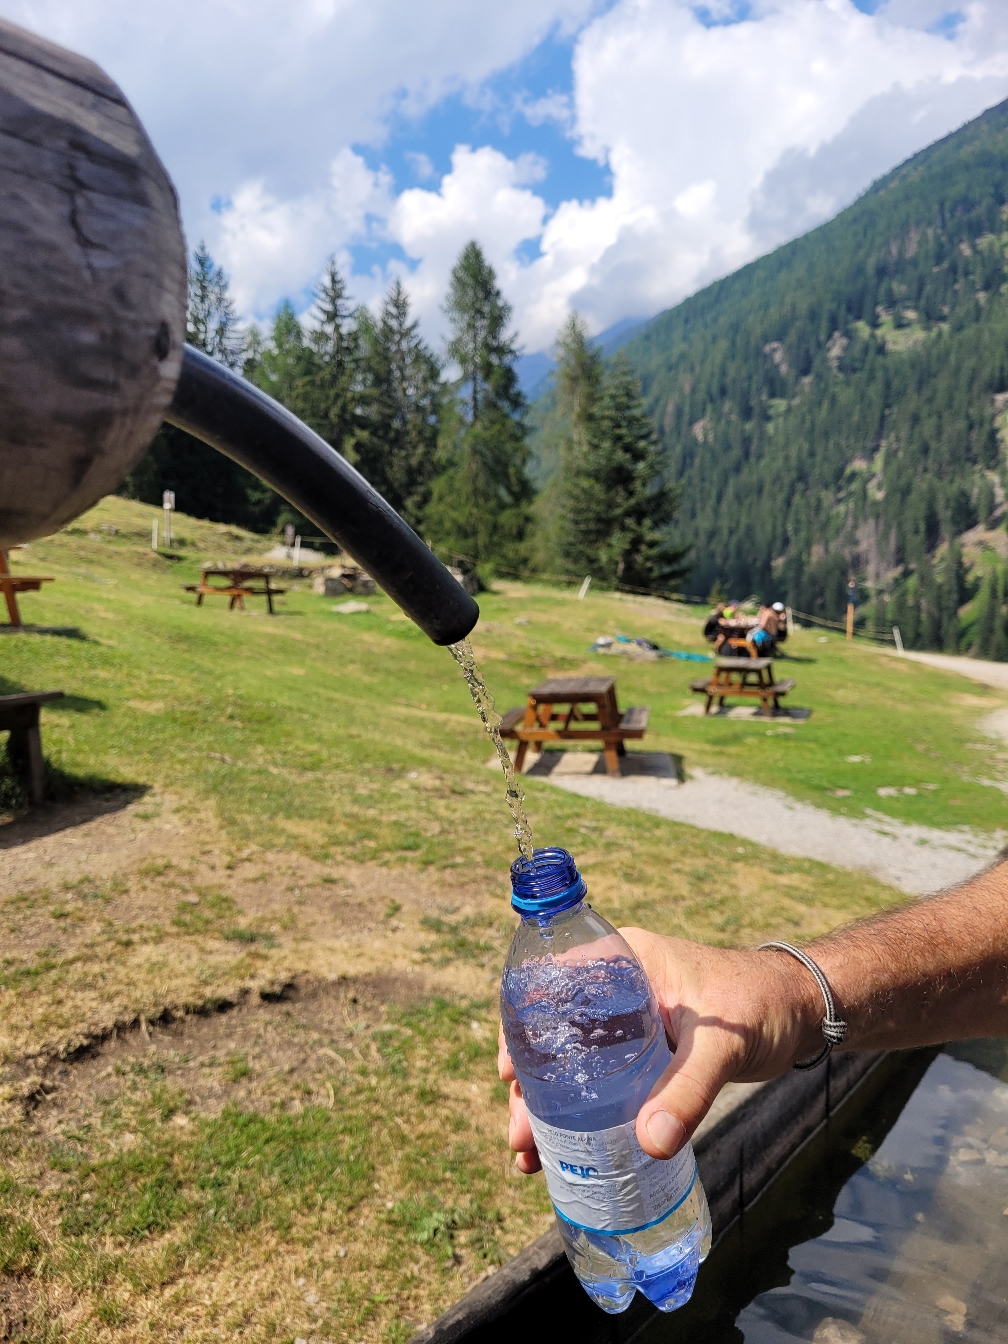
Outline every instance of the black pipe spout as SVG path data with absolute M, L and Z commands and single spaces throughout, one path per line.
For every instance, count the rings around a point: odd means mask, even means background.
M 224 453 L 270 485 L 351 555 L 437 645 L 451 645 L 468 635 L 479 619 L 479 606 L 410 527 L 344 458 L 285 408 L 244 379 L 191 346 L 185 346 L 180 378 L 166 420 Z

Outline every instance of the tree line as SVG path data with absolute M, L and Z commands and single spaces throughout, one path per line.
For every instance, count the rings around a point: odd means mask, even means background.
M 404 284 L 396 278 L 377 313 L 353 302 L 334 258 L 328 262 L 304 319 L 284 300 L 266 332 L 254 325 L 242 331 L 225 275 L 202 242 L 192 255 L 186 340 L 245 377 L 287 407 L 348 460 L 436 550 L 488 579 L 495 573 L 521 576 L 564 569 L 606 583 L 645 586 L 682 575 L 683 552 L 668 541 L 678 496 L 664 481 L 664 465 L 653 427 L 643 408 L 640 387 L 625 361 L 607 370 L 576 314 L 559 339 L 560 381 L 574 407 L 562 484 L 563 526 L 555 536 L 548 509 L 538 508 L 530 467 L 526 405 L 515 368 L 520 351 L 511 323 L 512 311 L 478 242 L 465 245 L 452 271 L 443 309 L 450 333 L 440 356 L 423 339 Z M 292 522 L 303 535 L 315 527 L 247 471 L 173 426 L 164 425 L 147 455 L 123 486 L 123 493 L 156 505 L 164 489 L 175 489 L 179 508 L 196 515 L 271 533 Z

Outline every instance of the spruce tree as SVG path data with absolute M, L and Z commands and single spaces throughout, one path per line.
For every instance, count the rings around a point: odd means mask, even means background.
M 941 628 L 942 648 L 949 653 L 957 653 L 959 648 L 959 622 L 958 609 L 962 600 L 965 582 L 961 546 L 955 541 L 951 541 L 946 554 L 941 591 Z
M 303 418 L 338 452 L 351 457 L 357 428 L 356 405 L 356 386 L 359 358 L 359 341 L 345 281 L 333 256 L 329 259 L 314 295 L 315 320 L 308 333 L 307 342 L 313 356 L 310 373 L 302 397 Z
M 420 526 L 437 469 L 438 428 L 442 396 L 439 361 L 419 335 L 419 320 L 410 318 L 409 295 L 398 278 L 389 291 L 377 321 L 362 309 L 357 320 L 360 361 L 360 409 L 352 459 L 359 470 L 412 526 Z
M 995 661 L 1008 662 L 1008 609 L 1008 568 L 1002 576 L 1000 599 L 997 615 L 995 635 L 990 655 Z
M 424 516 L 425 533 L 442 549 L 490 572 L 496 568 L 520 572 L 527 560 L 527 540 L 533 491 L 527 472 L 529 452 L 523 415 L 525 406 L 514 365 L 518 354 L 515 335 L 508 332 L 512 310 L 497 287 L 496 275 L 475 240 L 465 246 L 452 272 L 445 310 L 453 331 L 446 352 L 459 369 L 454 405 L 447 406 L 439 445 L 443 469 L 435 483 Z
M 565 463 L 562 543 L 565 561 L 576 573 L 589 574 L 603 584 L 643 588 L 674 585 L 688 572 L 687 548 L 672 546 L 666 535 L 678 506 L 678 492 L 663 479 L 663 463 L 652 422 L 643 409 L 640 388 L 624 355 L 618 354 L 584 423 L 581 442 L 573 438 Z
M 203 240 L 193 253 L 188 274 L 187 342 L 234 370 L 241 363 L 243 342 L 233 301 L 229 293 L 229 281 L 223 269 L 215 264 Z
M 159 506 L 165 489 L 175 491 L 179 508 L 194 516 L 264 531 L 274 526 L 284 501 L 257 478 L 207 444 L 172 425 L 163 424 L 145 456 L 120 488 L 121 495 Z M 191 256 L 188 291 L 187 342 L 232 369 L 241 363 L 243 344 L 226 273 L 216 264 L 202 241 Z
M 986 575 L 979 599 L 974 638 L 974 651 L 977 657 L 986 659 L 991 657 L 1001 619 L 999 586 L 997 572 L 991 567 Z
M 255 357 L 247 357 L 244 368 L 245 376 L 302 419 L 311 419 L 316 394 L 313 384 L 319 368 L 315 353 L 289 300 L 284 300 L 275 314 L 268 340 L 259 343 Z

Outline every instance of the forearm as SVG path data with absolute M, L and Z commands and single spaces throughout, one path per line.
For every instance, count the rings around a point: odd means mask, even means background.
M 951 892 L 838 931 L 806 948 L 823 970 L 837 999 L 838 1011 L 849 1025 L 845 1049 L 902 1048 L 964 1038 L 1008 1034 L 1008 862 Z M 812 1054 L 821 1044 L 821 1002 L 809 1012 L 807 994 L 802 1007 L 807 1019 L 801 1042 Z M 807 975 L 796 963 L 795 972 Z

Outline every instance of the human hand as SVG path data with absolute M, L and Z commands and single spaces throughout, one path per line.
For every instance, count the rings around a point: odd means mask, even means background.
M 637 1137 L 645 1151 L 655 1158 L 670 1158 L 690 1139 L 724 1084 L 730 1081 L 759 1081 L 783 1074 L 799 1059 L 814 1053 L 821 1043 L 819 1028 L 822 1010 L 814 981 L 793 959 L 768 952 L 725 951 L 630 928 L 619 930 L 640 960 L 652 984 L 675 1056 L 637 1115 Z M 500 1028 L 498 1066 L 502 1080 L 511 1082 L 509 1138 L 519 1171 L 531 1173 L 540 1168 L 526 1108 Z

